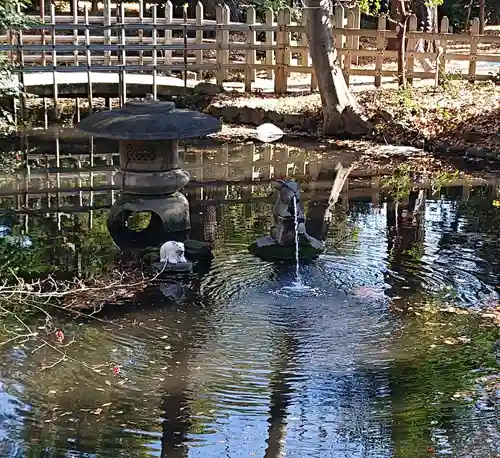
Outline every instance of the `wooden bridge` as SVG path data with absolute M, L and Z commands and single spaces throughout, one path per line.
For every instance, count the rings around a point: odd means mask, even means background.
M 68 71 L 26 73 L 23 77 L 26 92 L 45 98 L 54 98 L 54 93 L 60 98 L 87 98 L 91 92 L 92 97 L 109 98 L 121 98 L 120 88 L 122 87 L 120 73 L 116 71 L 93 71 L 89 73 L 82 71 L 77 67 L 67 67 Z M 184 94 L 192 90 L 197 81 L 188 80 L 185 87 L 183 80 L 169 76 L 157 76 L 155 80 L 150 74 L 126 73 L 123 79 L 127 91 L 126 96 L 132 98 L 144 97 L 148 93 L 156 93 L 156 97 L 166 97 Z

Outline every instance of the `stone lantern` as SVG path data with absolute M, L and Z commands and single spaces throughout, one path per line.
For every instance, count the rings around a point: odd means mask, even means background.
M 109 211 L 107 222 L 108 229 L 116 244 L 122 248 L 144 248 L 148 246 L 156 246 L 168 240 L 183 241 L 188 237 L 190 228 L 189 204 L 187 198 L 179 191 L 188 184 L 190 177 L 189 173 L 181 168 L 178 152 L 178 140 L 204 136 L 219 131 L 221 127 L 219 120 L 199 112 L 176 109 L 174 103 L 168 102 L 144 101 L 127 103 L 119 109 L 105 111 L 93 114 L 81 121 L 77 128 L 93 136 L 119 140 L 120 170 L 115 176 L 115 182 L 122 188 L 122 194 Z M 141 231 L 132 230 L 127 223 L 131 215 L 145 212 L 150 214 L 149 224 Z

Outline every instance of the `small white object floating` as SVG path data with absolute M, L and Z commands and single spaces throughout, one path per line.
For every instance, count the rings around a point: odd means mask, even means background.
M 280 139 L 284 136 L 284 132 L 278 127 L 273 124 L 269 123 L 265 123 L 256 128 L 257 139 L 265 143 L 269 143 Z

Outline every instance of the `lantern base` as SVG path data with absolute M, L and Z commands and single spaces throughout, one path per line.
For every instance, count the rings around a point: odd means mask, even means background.
M 125 194 L 117 200 L 108 213 L 107 226 L 113 241 L 122 249 L 140 249 L 158 246 L 169 240 L 182 242 L 188 238 L 190 229 L 189 203 L 186 197 L 180 192 L 166 195 L 140 196 Z M 142 231 L 131 226 L 131 222 L 133 218 L 138 216 L 143 217 L 150 217 Z

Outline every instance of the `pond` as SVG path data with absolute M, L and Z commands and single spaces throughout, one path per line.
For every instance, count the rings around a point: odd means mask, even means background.
M 415 199 L 411 185 L 395 204 L 383 178 L 358 169 L 352 170 L 326 223 L 321 212 L 317 228 L 327 243 L 327 252 L 299 269 L 309 291 L 300 293 L 285 289 L 294 281 L 294 266 L 270 264 L 250 255 L 247 248 L 256 238 L 268 234 L 271 222 L 272 177 L 294 177 L 301 182 L 306 215 L 314 215 L 314 203 L 328 201 L 332 184 L 324 170 L 350 166 L 354 158 L 321 149 L 249 145 L 189 148 L 182 158 L 193 179 L 186 192 L 191 202 L 192 237 L 212 242 L 214 258 L 209 268 L 191 279 L 189 293 L 175 301 L 162 294 L 162 285 L 154 284 L 89 317 L 72 318 L 47 305 L 53 323 L 65 334 L 59 343 L 48 330 L 46 316 L 27 312 L 22 320 L 38 330 L 38 338 L 12 339 L 26 330 L 10 315 L 3 312 L 0 354 L 0 450 L 5 457 L 282 457 L 497 457 L 500 453 L 498 388 L 486 392 L 480 381 L 499 371 L 493 349 L 499 332 L 475 313 L 498 305 L 500 265 L 498 179 L 474 182 L 454 178 L 438 185 L 421 181 L 419 222 L 408 224 Z M 51 275 L 57 279 L 99 277 L 121 266 L 123 259 L 106 230 L 106 211 L 119 193 L 112 178 L 118 160 L 111 144 L 91 142 L 90 150 L 83 139 L 50 139 L 39 136 L 22 140 L 29 153 L 26 167 L 1 177 L 0 221 L 5 230 L 0 240 L 4 279 L 15 273 L 29 279 Z M 0 307 L 13 306 L 4 295 Z

